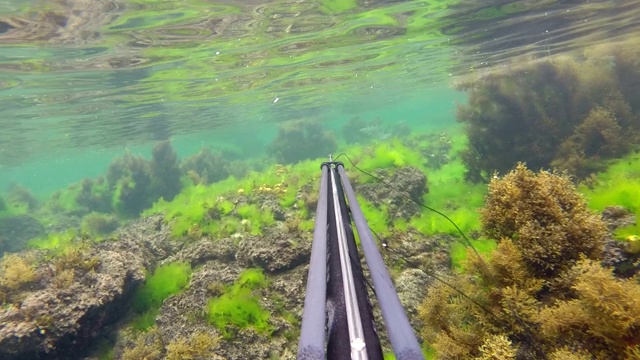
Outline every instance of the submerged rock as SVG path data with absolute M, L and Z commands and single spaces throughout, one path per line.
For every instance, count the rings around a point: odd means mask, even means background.
M 293 238 L 290 233 L 278 232 L 272 232 L 267 235 L 259 237 L 249 237 L 240 241 L 239 248 L 236 258 L 241 265 L 245 267 L 257 267 L 262 268 L 271 273 L 284 271 L 308 262 L 311 251 L 311 237 Z
M 631 251 L 629 247 L 629 237 L 624 241 L 617 240 L 613 234 L 614 231 L 621 228 L 635 225 L 637 220 L 635 214 L 622 206 L 609 206 L 604 209 L 602 213 L 602 219 L 605 221 L 610 232 L 604 242 L 602 264 L 604 266 L 613 267 L 615 275 L 625 278 L 631 277 L 638 272 L 640 268 L 637 264 L 640 254 Z
M 174 250 L 178 244 L 169 240 L 169 230 L 164 225 L 161 218 L 157 216 L 139 220 L 120 230 L 115 239 L 94 245 L 80 243 L 53 257 L 43 251 L 31 254 L 39 264 L 36 273 L 37 282 L 27 289 L 14 289 L 10 303 L 0 309 L 0 359 L 75 358 L 82 352 L 90 341 L 104 331 L 105 327 L 119 320 L 126 311 L 130 296 L 135 288 L 145 279 L 146 269 Z
M 356 192 L 360 193 L 363 197 L 376 206 L 388 205 L 389 216 L 392 220 L 400 218 L 408 219 L 411 217 L 419 214 L 421 210 L 419 206 L 411 200 L 420 201 L 428 191 L 426 175 L 416 167 L 406 166 L 398 169 L 393 173 L 388 175 L 386 171 L 379 171 L 375 175 L 394 188 L 390 189 L 384 184 L 379 183 L 358 185 Z
M 127 296 L 136 285 L 144 279 L 145 273 L 142 259 L 137 255 L 130 252 L 119 252 L 102 249 L 95 249 L 83 254 L 82 263 L 95 262 L 95 266 L 83 269 L 81 264 L 77 266 L 70 264 L 64 267 L 50 263 L 44 264 L 37 270 L 43 287 L 25 294 L 23 300 L 0 309 L 0 358 L 6 359 L 19 358 L 65 358 L 84 346 L 118 315 L 126 304 Z

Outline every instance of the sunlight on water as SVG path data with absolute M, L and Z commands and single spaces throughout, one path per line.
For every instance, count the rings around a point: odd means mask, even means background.
M 254 124 L 313 117 L 326 122 L 347 117 L 363 109 L 383 111 L 386 106 L 402 104 L 417 111 L 401 120 L 425 124 L 433 121 L 422 116 L 432 104 L 430 89 L 438 93 L 459 75 L 481 76 L 490 69 L 511 65 L 514 58 L 541 58 L 628 36 L 638 29 L 638 1 L 626 1 L 614 6 L 608 0 L 568 5 L 558 1 L 485 2 L 424 0 L 395 2 L 339 0 L 295 1 L 289 0 L 232 2 L 123 0 L 79 1 L 8 1 L 0 2 L 0 107 L 3 113 L 0 123 L 0 165 L 9 166 L 77 148 L 101 150 L 114 147 L 137 146 L 178 135 L 210 131 L 221 126 L 241 128 Z
M 4 166 L 43 156 L 59 149 L 131 145 L 221 126 L 245 126 L 249 123 L 279 121 L 312 115 L 322 118 L 338 108 L 361 102 L 370 107 L 422 98 L 421 92 L 437 84 L 446 84 L 450 75 L 479 74 L 488 68 L 507 64 L 515 57 L 548 56 L 631 34 L 638 28 L 638 7 L 635 1 L 624 2 L 624 6 L 613 7 L 606 1 L 567 6 L 559 2 L 518 2 L 479 5 L 471 1 L 439 1 L 433 0 L 394 2 L 335 0 L 313 1 L 228 2 L 182 1 L 104 1 L 88 2 L 4 1 L 0 18 L 0 105 L 3 109 L 0 160 Z

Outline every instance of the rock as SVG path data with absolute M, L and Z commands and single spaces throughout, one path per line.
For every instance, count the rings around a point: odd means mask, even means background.
M 233 239 L 225 239 L 215 240 L 204 238 L 181 250 L 176 254 L 169 257 L 164 262 L 168 263 L 178 261 L 187 262 L 194 266 L 212 261 L 212 260 L 227 263 L 234 262 L 238 248 Z
M 415 268 L 420 268 L 428 272 L 446 272 L 450 268 L 451 262 L 449 250 L 449 244 L 453 241 L 455 241 L 453 237 L 445 234 L 427 236 L 413 229 L 410 229 L 405 232 L 395 233 L 387 240 L 387 246 L 383 251 L 383 255 L 388 266 L 390 267 L 396 264 L 404 268 L 410 267 Z
M 634 213 L 621 206 L 611 206 L 604 209 L 602 213 L 602 219 L 605 221 L 610 232 L 604 242 L 601 264 L 606 267 L 613 267 L 616 275 L 627 279 L 637 273 L 640 269 L 636 263 L 640 255 L 628 252 L 625 247 L 626 243 L 615 238 L 613 232 L 617 229 L 623 227 L 632 226 L 636 224 L 636 217 Z
M 602 213 L 602 218 L 606 223 L 608 227 L 611 231 L 621 227 L 625 227 L 634 225 L 636 221 L 636 217 L 634 213 L 625 208 L 621 206 L 609 206 L 604 209 Z
M 118 231 L 115 239 L 96 244 L 79 251 L 83 260 L 66 267 L 68 277 L 63 281 L 59 278 L 62 273 L 55 261 L 73 262 L 66 254 L 58 259 L 48 259 L 45 251 L 40 252 L 38 272 L 39 286 L 21 294 L 21 300 L 0 309 L 0 359 L 29 359 L 33 358 L 66 359 L 80 351 L 108 325 L 118 321 L 127 310 L 130 297 L 135 289 L 145 278 L 146 272 L 169 254 L 177 251 L 180 245 L 170 239 L 170 231 L 160 215 L 134 221 Z
M 130 252 L 139 255 L 144 261 L 145 268 L 150 269 L 155 268 L 157 262 L 166 258 L 171 254 L 178 252 L 183 245 L 182 243 L 172 240 L 170 227 L 164 221 L 163 215 L 155 215 L 150 217 L 138 219 L 128 224 L 117 231 L 115 235 L 116 240 L 97 245 L 119 252 Z
M 417 324 L 418 318 L 418 308 L 425 298 L 427 293 L 427 290 L 431 285 L 434 279 L 420 269 L 407 269 L 400 274 L 395 281 L 398 296 L 402 303 L 409 319 L 412 320 L 412 324 L 415 329 L 421 328 L 421 324 Z
M 220 345 L 214 353 L 225 359 L 247 359 L 250 353 L 252 359 L 264 358 L 295 359 L 298 338 L 290 336 L 298 332 L 299 324 L 289 322 L 282 316 L 284 311 L 294 315 L 298 320 L 301 316 L 304 299 L 304 292 L 299 290 L 306 286 L 307 266 L 299 266 L 289 271 L 268 276 L 268 286 L 255 290 L 260 299 L 260 305 L 272 314 L 268 322 L 274 328 L 271 334 L 258 333 L 252 328 L 236 329 L 235 335 L 230 339 L 220 339 Z M 208 301 L 218 295 L 211 292 L 211 285 L 217 283 L 230 286 L 237 280 L 243 269 L 238 263 L 225 264 L 211 259 L 193 274 L 187 290 L 168 298 L 163 304 L 156 319 L 157 330 L 163 343 L 198 332 L 219 333 L 215 328 L 208 324 L 206 312 Z
M 357 186 L 356 192 L 362 195 L 363 197 L 376 206 L 387 205 L 389 214 L 390 220 L 401 218 L 407 219 L 420 213 L 420 206 L 410 200 L 421 201 L 422 197 L 428 192 L 426 175 L 416 168 L 409 166 L 405 166 L 396 170 L 393 174 L 389 175 L 384 171 L 380 171 L 375 174 L 377 176 L 394 188 L 390 189 L 383 183 L 365 184 Z
M 142 259 L 132 253 L 122 253 L 106 250 L 91 250 L 87 256 L 100 258 L 100 263 L 94 269 L 86 272 L 76 269 L 71 284 L 66 288 L 56 285 L 55 278 L 51 275 L 43 288 L 28 293 L 22 302 L 0 309 L 0 358 L 7 359 L 46 357 L 48 359 L 65 358 L 87 344 L 104 326 L 109 324 L 121 314 L 130 294 L 137 284 L 144 280 L 145 272 Z
M 279 272 L 287 270 L 309 261 L 311 249 L 311 238 L 292 238 L 292 234 L 280 231 L 275 231 L 262 236 L 254 236 L 248 237 L 240 241 L 239 248 L 236 258 L 241 265 L 247 267 L 257 267 L 262 268 L 271 273 Z

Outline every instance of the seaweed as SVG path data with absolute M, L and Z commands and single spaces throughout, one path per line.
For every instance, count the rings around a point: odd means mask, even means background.
M 195 332 L 188 336 L 182 336 L 174 339 L 166 345 L 166 353 L 165 355 L 167 360 L 192 360 L 201 358 L 205 359 L 220 359 L 222 358 L 214 355 L 214 351 L 219 345 L 219 338 L 211 335 L 205 332 Z
M 582 260 L 574 267 L 573 272 L 577 273 L 572 288 L 577 294 L 576 298 L 566 301 L 559 302 L 555 305 L 541 309 L 538 321 L 543 335 L 548 338 L 555 338 L 569 346 L 579 344 L 581 349 L 585 350 L 599 358 L 620 358 L 640 344 L 640 285 L 633 279 L 616 279 L 612 273 L 611 269 L 606 269 L 593 260 Z
M 232 286 L 220 296 L 210 300 L 207 306 L 207 320 L 213 325 L 222 333 L 224 338 L 229 338 L 233 336 L 233 330 L 232 326 L 240 329 L 248 327 L 251 327 L 260 333 L 271 333 L 274 327 L 269 323 L 270 313 L 260 305 L 259 298 L 255 295 L 255 291 L 267 285 L 267 281 L 261 269 L 248 269 L 243 272 Z
M 457 88 L 469 92 L 469 104 L 459 106 L 457 119 L 464 124 L 470 142 L 461 155 L 467 168 L 466 178 L 471 181 L 487 181 L 494 171 L 504 173 L 517 163 L 523 161 L 533 168 L 547 168 L 551 166 L 559 166 L 571 170 L 574 176 L 581 178 L 598 169 L 596 162 L 602 157 L 615 157 L 625 153 L 638 136 L 637 102 L 631 102 L 635 96 L 629 89 L 629 79 L 623 79 L 619 76 L 624 73 L 634 76 L 640 76 L 637 69 L 633 70 L 628 57 L 635 54 L 609 49 L 609 52 L 592 53 L 583 62 L 564 56 L 550 60 L 518 65 L 508 72 L 496 72 L 482 78 L 457 84 Z M 624 63 L 627 67 L 607 66 L 611 63 Z
M 337 146 L 336 139 L 332 133 L 324 129 L 320 123 L 315 121 L 306 121 L 301 120 L 279 124 L 278 133 L 276 137 L 269 146 L 269 152 L 279 163 L 286 164 L 296 163 L 303 160 L 321 157 L 326 157 L 334 152 Z
M 113 208 L 121 215 L 127 217 L 134 217 L 138 215 L 153 202 L 151 193 L 152 183 L 152 175 L 150 163 L 141 156 L 126 152 L 124 156 L 114 159 L 109 166 L 106 178 L 109 186 L 113 194 Z
M 558 152 L 550 165 L 558 169 L 567 170 L 578 178 L 582 179 L 593 173 L 604 169 L 604 164 L 598 160 L 618 157 L 628 152 L 631 145 L 622 128 L 618 123 L 613 112 L 604 108 L 596 107 L 589 114 L 584 121 L 575 128 L 574 133 L 565 140 L 559 147 Z
M 116 230 L 119 225 L 118 219 L 113 215 L 100 213 L 96 212 L 93 212 L 83 217 L 81 227 L 82 233 L 87 234 L 91 236 L 95 239 L 107 235 Z
M 594 259 L 600 256 L 606 231 L 606 227 L 602 220 L 588 209 L 583 198 L 577 191 L 570 178 L 561 174 L 544 171 L 535 174 L 521 163 L 514 170 L 502 178 L 494 177 L 489 185 L 485 206 L 481 211 L 481 219 L 484 231 L 489 237 L 499 240 L 506 238 L 511 239 L 522 249 L 525 261 L 532 273 L 541 278 L 554 276 L 572 266 L 582 255 Z
M 467 262 L 461 272 L 432 287 L 420 308 L 420 317 L 424 324 L 423 335 L 442 359 L 475 358 L 494 358 L 499 352 L 506 358 L 566 358 L 567 349 L 581 349 L 574 355 L 576 359 L 597 358 L 622 359 L 636 352 L 639 343 L 640 313 L 636 300 L 639 295 L 640 285 L 634 280 L 616 279 L 610 270 L 599 264 L 605 226 L 601 219 L 587 211 L 585 203 L 565 175 L 543 171 L 534 174 L 520 163 L 515 170 L 501 178 L 495 177 L 490 184 L 485 207 L 482 211 L 483 229 L 498 240 L 497 249 L 482 260 L 474 256 L 467 256 Z
M 182 172 L 188 175 L 194 185 L 200 184 L 201 183 L 207 185 L 224 179 L 229 176 L 229 170 L 230 166 L 229 162 L 225 160 L 221 153 L 213 153 L 211 149 L 207 147 L 203 147 L 195 154 L 184 159 L 181 166 Z
M 134 313 L 138 315 L 137 319 L 132 323 L 135 330 L 145 331 L 153 325 L 159 308 L 167 297 L 177 293 L 187 286 L 192 270 L 190 264 L 181 262 L 175 262 L 158 267 L 147 279 L 144 285 L 137 290 L 132 299 L 132 308 Z
M 181 181 L 181 172 L 178 157 L 169 140 L 165 140 L 157 143 L 152 150 L 151 171 L 153 178 L 152 186 L 153 188 L 153 201 L 161 197 L 166 200 L 172 200 L 180 191 L 182 186 Z

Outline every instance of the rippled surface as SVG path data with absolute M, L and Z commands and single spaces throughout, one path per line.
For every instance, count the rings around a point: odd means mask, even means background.
M 260 0 L 232 1 L 75 0 L 39 1 L 11 0 L 0 3 L 0 165 L 15 165 L 32 158 L 42 158 L 56 150 L 127 145 L 225 126 L 243 127 L 256 122 L 272 122 L 309 116 L 322 117 L 375 105 L 420 99 L 426 89 L 446 83 L 458 75 L 480 76 L 491 68 L 508 66 L 516 59 L 540 58 L 583 49 L 589 45 L 626 39 L 639 30 L 640 1 L 454 1 Z

